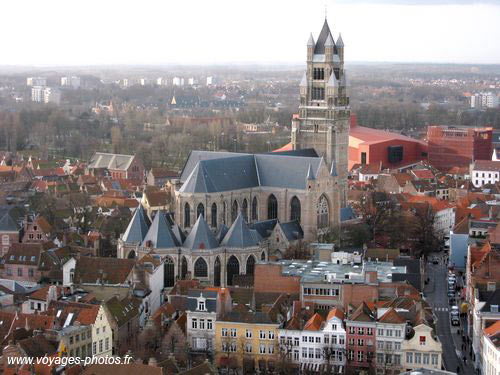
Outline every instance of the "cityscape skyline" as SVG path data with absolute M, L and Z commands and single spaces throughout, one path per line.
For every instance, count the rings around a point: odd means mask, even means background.
M 325 16 L 325 7 L 335 39 L 341 32 L 345 43 L 350 48 L 345 61 L 381 62 L 452 63 L 493 64 L 500 62 L 500 45 L 494 43 L 494 36 L 500 33 L 500 3 L 496 1 L 429 1 L 421 2 L 397 0 L 357 1 L 315 1 L 311 4 L 301 0 L 268 2 L 258 1 L 247 7 L 224 0 L 215 3 L 192 0 L 179 4 L 163 3 L 147 0 L 139 7 L 132 1 L 99 3 L 93 0 L 86 2 L 76 1 L 68 5 L 57 0 L 48 5 L 30 1 L 1 3 L 0 10 L 4 14 L 14 14 L 0 25 L 0 33 L 13 36 L 5 41 L 2 65 L 48 66 L 109 65 L 147 65 L 170 64 L 202 65 L 239 64 L 301 64 L 305 55 L 305 45 L 311 31 L 316 39 L 320 31 L 317 26 Z M 41 33 L 34 33 L 32 28 L 17 25 L 18 18 L 23 16 L 25 25 L 35 25 L 42 22 Z

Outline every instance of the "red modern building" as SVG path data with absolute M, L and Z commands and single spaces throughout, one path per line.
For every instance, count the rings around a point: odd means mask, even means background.
M 491 160 L 493 151 L 492 138 L 492 127 L 479 128 L 454 126 L 429 126 L 427 132 L 429 163 L 436 168 L 443 170 L 448 170 L 453 167 L 465 167 L 475 160 Z
M 352 115 L 351 119 L 349 139 L 349 170 L 356 164 L 378 164 L 381 162 L 383 168 L 397 168 L 409 166 L 427 158 L 427 145 L 425 142 L 399 134 L 361 126 L 357 124 L 356 116 Z

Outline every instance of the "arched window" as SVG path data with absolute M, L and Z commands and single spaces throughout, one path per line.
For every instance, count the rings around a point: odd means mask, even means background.
M 254 273 L 254 269 L 256 261 L 255 262 L 255 257 L 252 255 L 250 255 L 247 260 L 246 265 L 246 274 L 249 275 L 253 275 Z
M 175 282 L 175 268 L 173 259 L 171 257 L 167 256 L 165 259 L 164 268 L 164 286 L 166 287 L 170 287 L 174 286 Z
M 223 202 L 223 213 L 222 218 L 223 224 L 227 225 L 226 220 L 227 210 L 227 206 L 226 202 Z
M 188 266 L 186 258 L 183 255 L 181 265 L 181 279 L 185 280 L 188 273 Z
M 214 265 L 214 286 L 221 286 L 221 263 L 219 258 L 217 255 Z
M 266 255 L 264 250 L 261 254 L 261 261 L 265 261 L 266 259 Z
M 129 253 L 127 258 L 130 259 L 134 259 L 136 258 L 136 254 L 134 250 L 131 250 Z
M 201 214 L 204 218 L 205 217 L 204 206 L 202 203 L 199 203 L 197 207 L 197 219 Z
M 268 219 L 276 219 L 278 216 L 278 203 L 276 197 L 272 194 L 271 194 L 268 199 Z
M 258 202 L 256 197 L 254 197 L 252 201 L 252 221 L 254 221 L 258 220 Z
M 206 261 L 202 258 L 201 257 L 197 259 L 194 265 L 194 276 L 197 277 L 208 277 L 208 267 Z
M 184 211 L 184 227 L 190 227 L 190 207 L 189 203 L 186 202 L 185 204 Z
M 323 228 L 327 228 L 329 225 L 329 208 L 328 201 L 325 195 L 321 195 L 317 203 L 317 208 L 316 206 L 317 214 L 317 226 L 319 229 Z
M 233 255 L 228 259 L 227 268 L 227 285 L 232 286 L 233 284 L 233 276 L 238 275 L 239 275 L 239 262 L 237 258 Z
M 214 228 L 218 227 L 217 226 L 217 206 L 215 202 L 214 202 L 211 207 L 211 226 Z
M 290 206 L 290 220 L 298 220 L 300 223 L 301 215 L 301 204 L 299 200 L 296 196 L 294 196 L 291 201 Z
M 242 203 L 242 211 L 243 217 L 246 222 L 248 222 L 248 204 L 246 198 L 245 198 Z
M 236 219 L 238 215 L 238 202 L 235 200 L 234 199 L 231 209 L 231 222 L 234 222 Z

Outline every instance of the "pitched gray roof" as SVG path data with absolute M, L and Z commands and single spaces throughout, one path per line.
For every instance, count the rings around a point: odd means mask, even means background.
M 312 33 L 310 33 L 310 36 L 308 41 L 307 46 L 311 46 L 314 47 L 315 45 L 314 39 Z
M 279 223 L 280 226 L 283 232 L 288 240 L 291 241 L 302 239 L 303 239 L 304 235 L 303 229 L 297 219 L 292 221 L 284 223 Z
M 11 217 L 10 213 L 10 209 L 1 207 L 0 212 L 0 231 L 10 232 L 19 231 L 19 227 L 15 220 Z
M 294 156 L 275 154 L 233 154 L 221 153 L 221 158 L 214 158 L 217 153 L 211 153 L 205 154 L 199 151 L 191 154 L 190 159 L 194 158 L 199 159 L 195 165 L 192 160 L 187 162 L 183 175 L 189 172 L 188 177 L 179 191 L 191 193 L 210 193 L 251 188 L 260 186 L 306 190 L 306 179 L 310 164 L 315 177 L 318 173 L 323 159 L 314 157 Z M 187 171 L 190 166 L 194 167 L 191 171 Z M 202 159 L 206 154 L 209 159 Z
M 326 19 L 325 20 L 323 26 L 315 46 L 314 53 L 315 54 L 324 54 L 325 50 L 324 46 L 326 41 L 328 37 L 331 33 Z
M 195 167 L 198 162 L 202 160 L 218 159 L 237 156 L 246 154 L 227 152 L 203 151 L 199 151 L 195 150 L 190 152 L 189 156 L 183 169 L 180 178 L 180 182 L 184 183 Z
M 274 228 L 277 223 L 277 219 L 270 219 L 268 220 L 258 221 L 251 224 L 250 226 L 252 229 L 257 231 L 262 238 L 268 238 L 271 234 L 274 229 Z
M 116 154 L 104 153 L 96 152 L 91 159 L 88 168 L 103 168 L 112 169 L 127 170 L 130 165 L 134 159 L 135 155 L 128 155 Z
M 356 216 L 352 208 L 353 207 L 347 206 L 349 207 L 344 207 L 340 208 L 340 218 L 341 222 L 354 219 L 356 218 Z
M 338 176 L 337 170 L 336 167 L 336 163 L 334 162 L 333 161 L 331 167 L 330 171 L 330 175 L 334 177 Z
M 237 248 L 243 248 L 257 246 L 261 239 L 259 235 L 256 230 L 251 230 L 248 226 L 243 217 L 241 210 L 238 215 L 238 216 L 225 236 L 221 244 L 223 246 Z
M 184 243 L 184 242 L 186 238 L 185 234 L 179 226 L 174 224 L 174 225 L 171 226 L 172 231 L 174 234 L 176 238 L 178 243 Z
M 176 237 L 167 221 L 164 212 L 158 211 L 143 241 L 143 246 L 147 246 L 150 240 L 152 247 L 157 248 L 161 248 L 163 249 L 176 247 L 180 245 Z
M 142 205 L 139 205 L 135 212 L 122 238 L 125 243 L 142 243 L 148 231 L 149 227 L 149 221 L 143 208 Z
M 198 297 L 202 297 L 206 299 L 205 303 L 205 307 L 208 312 L 216 312 L 217 308 L 217 298 L 218 294 L 216 291 L 196 290 L 189 290 L 187 300 L 187 311 L 196 311 L 198 307 Z
M 339 35 L 339 36 L 336 43 L 337 47 L 344 47 L 344 43 L 340 32 Z
M 327 87 L 334 87 L 338 86 L 338 81 L 336 77 L 334 72 L 332 72 L 330 77 L 327 83 Z M 335 56 L 337 56 L 336 54 Z
M 183 247 L 193 250 L 200 249 L 211 249 L 219 247 L 219 244 L 214 236 L 205 220 L 204 221 L 203 215 L 199 215 L 197 220 L 186 239 L 183 245 Z
M 310 163 L 309 165 L 306 178 L 308 180 L 313 180 L 315 179 L 315 175 L 312 168 L 312 167 Z
M 219 228 L 216 235 L 216 238 L 219 243 L 221 243 L 227 233 L 229 229 L 228 228 L 225 224 L 222 224 Z

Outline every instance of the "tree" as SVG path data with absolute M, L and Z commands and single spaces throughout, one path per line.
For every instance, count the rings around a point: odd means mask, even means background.
M 173 322 L 169 328 L 166 335 L 162 338 L 161 346 L 162 352 L 165 354 L 173 355 L 179 363 L 184 364 L 184 366 L 187 366 L 189 359 L 188 353 L 189 347 L 186 336 L 182 330 L 177 323 L 178 322 Z
M 298 240 L 295 244 L 291 245 L 286 249 L 284 254 L 283 257 L 285 259 L 310 259 L 311 254 L 307 245 L 307 243 L 301 240 Z
M 439 240 L 435 230 L 435 212 L 430 204 L 426 204 L 415 210 L 414 238 L 416 239 L 415 249 L 416 255 L 422 256 L 425 258 L 432 252 L 439 248 Z
M 276 369 L 277 373 L 281 375 L 285 375 L 291 373 L 294 367 L 292 358 L 293 354 L 293 345 L 291 340 L 286 340 L 285 337 L 281 337 L 278 349 L 277 367 Z

